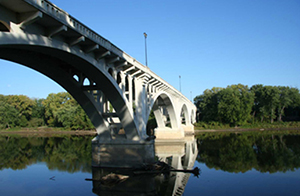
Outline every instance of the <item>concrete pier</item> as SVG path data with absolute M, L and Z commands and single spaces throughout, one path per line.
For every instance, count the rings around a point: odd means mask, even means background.
M 154 162 L 155 155 L 154 148 L 154 144 L 153 140 L 149 141 L 130 141 L 126 140 L 122 141 L 122 140 L 103 142 L 104 141 L 99 142 L 96 138 L 92 142 L 92 166 L 97 167 L 101 167 L 124 168 L 137 168 L 141 167 L 145 164 L 150 164 Z

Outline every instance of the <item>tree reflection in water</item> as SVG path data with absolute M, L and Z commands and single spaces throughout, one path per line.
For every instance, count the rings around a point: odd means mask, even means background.
M 72 173 L 79 171 L 86 172 L 91 172 L 91 141 L 93 137 L 89 136 L 72 136 L 50 137 L 31 137 L 9 136 L 0 136 L 0 170 L 10 168 L 14 170 L 23 169 L 30 165 L 40 162 L 45 162 L 50 170 L 54 170 L 65 171 Z
M 280 171 L 281 173 L 299 168 L 300 164 L 300 131 L 265 131 L 263 132 L 231 133 L 204 133 L 197 136 L 197 141 L 199 152 L 196 161 L 204 163 L 210 168 L 220 169 L 224 171 L 239 173 L 237 172 L 245 172 L 254 169 L 261 172 L 267 172 L 272 173 Z
M 199 162 L 205 163 L 208 167 L 236 173 L 241 172 L 245 172 L 254 169 L 261 172 L 285 172 L 299 168 L 300 164 L 300 131 L 265 131 L 263 132 L 223 133 L 205 133 L 198 135 L 196 140 L 192 137 L 186 141 L 176 142 L 156 141 L 155 148 L 158 161 L 163 161 L 169 164 L 176 169 L 192 169 L 194 165 L 195 159 Z M 113 173 L 131 177 L 121 182 L 115 186 L 104 186 L 98 181 L 93 181 L 93 192 L 100 195 L 107 193 L 129 193 L 134 194 L 138 193 L 142 194 L 147 193 L 154 195 L 182 195 L 190 175 L 189 173 L 174 172 L 148 175 L 136 175 L 131 171 L 118 169 L 98 168 L 92 168 L 92 146 L 91 144 L 92 136 L 73 136 L 39 137 L 0 136 L 0 170 L 8 169 L 19 170 L 24 169 L 28 166 L 41 162 L 45 162 L 49 170 L 66 171 L 70 173 L 81 172 L 86 172 L 91 173 L 94 179 L 100 179 L 108 174 Z

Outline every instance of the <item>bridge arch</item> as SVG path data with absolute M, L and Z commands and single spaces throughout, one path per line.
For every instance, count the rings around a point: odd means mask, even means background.
M 180 117 L 179 117 L 181 120 L 181 124 L 188 125 L 190 124 L 189 115 L 190 117 L 187 106 L 185 105 L 187 104 L 183 104 L 180 111 L 181 111 L 180 113 Z
M 196 112 L 195 114 L 196 111 L 192 109 L 191 112 L 190 116 L 191 118 L 190 117 L 191 124 L 193 124 L 197 121 L 195 120 L 196 118 L 195 119 Z
M 48 77 L 60 85 L 73 96 L 85 111 L 96 128 L 98 133 L 107 139 L 110 138 L 110 130 L 107 122 L 99 106 L 99 94 L 103 93 L 112 105 L 118 116 L 125 131 L 127 139 L 135 140 L 139 138 L 139 133 L 134 122 L 133 117 L 128 108 L 128 103 L 117 83 L 104 68 L 105 61 L 97 61 L 84 53 L 78 48 L 70 47 L 65 43 L 55 39 L 50 39 L 41 35 L 33 35 L 28 34 L 24 35 L 16 35 L 12 33 L 1 32 L 0 53 L 0 58 L 10 61 L 15 62 L 33 69 Z M 89 81 L 87 84 L 83 84 L 85 79 Z M 99 92 L 97 96 L 93 93 L 96 91 Z
M 154 113 L 158 128 L 165 128 L 165 126 L 163 114 L 161 107 L 164 106 L 168 113 L 171 126 L 172 129 L 178 129 L 178 118 L 177 118 L 175 110 L 174 103 L 171 97 L 168 93 L 161 91 L 155 95 L 150 104 L 150 106 L 147 115 L 147 119 L 148 121 L 150 114 L 151 110 L 151 108 Z

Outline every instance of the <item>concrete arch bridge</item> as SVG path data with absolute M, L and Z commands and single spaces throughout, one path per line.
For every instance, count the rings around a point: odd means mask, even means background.
M 155 132 L 158 138 L 171 137 L 180 138 L 187 134 L 192 133 L 196 109 L 195 105 L 177 90 L 146 67 L 104 38 L 55 5 L 46 0 L 0 0 L 0 58 L 27 66 L 43 74 L 59 84 L 75 98 L 85 111 L 95 126 L 100 140 L 112 142 L 117 141 L 141 141 L 147 138 L 146 127 L 151 110 L 154 112 L 158 126 Z

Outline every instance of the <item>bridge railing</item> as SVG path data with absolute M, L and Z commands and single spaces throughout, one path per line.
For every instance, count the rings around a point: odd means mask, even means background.
M 101 36 L 73 17 L 66 12 L 47 0 L 23 0 L 33 6 L 39 10 L 41 10 L 45 13 L 59 21 L 64 25 L 74 30 L 80 34 L 91 40 L 100 46 L 113 53 L 123 59 L 124 59 L 133 66 L 145 73 L 149 75 L 153 78 L 161 83 L 180 97 L 187 102 L 193 103 L 186 97 L 180 92 L 152 71 L 147 67 L 139 62 L 106 39 Z

